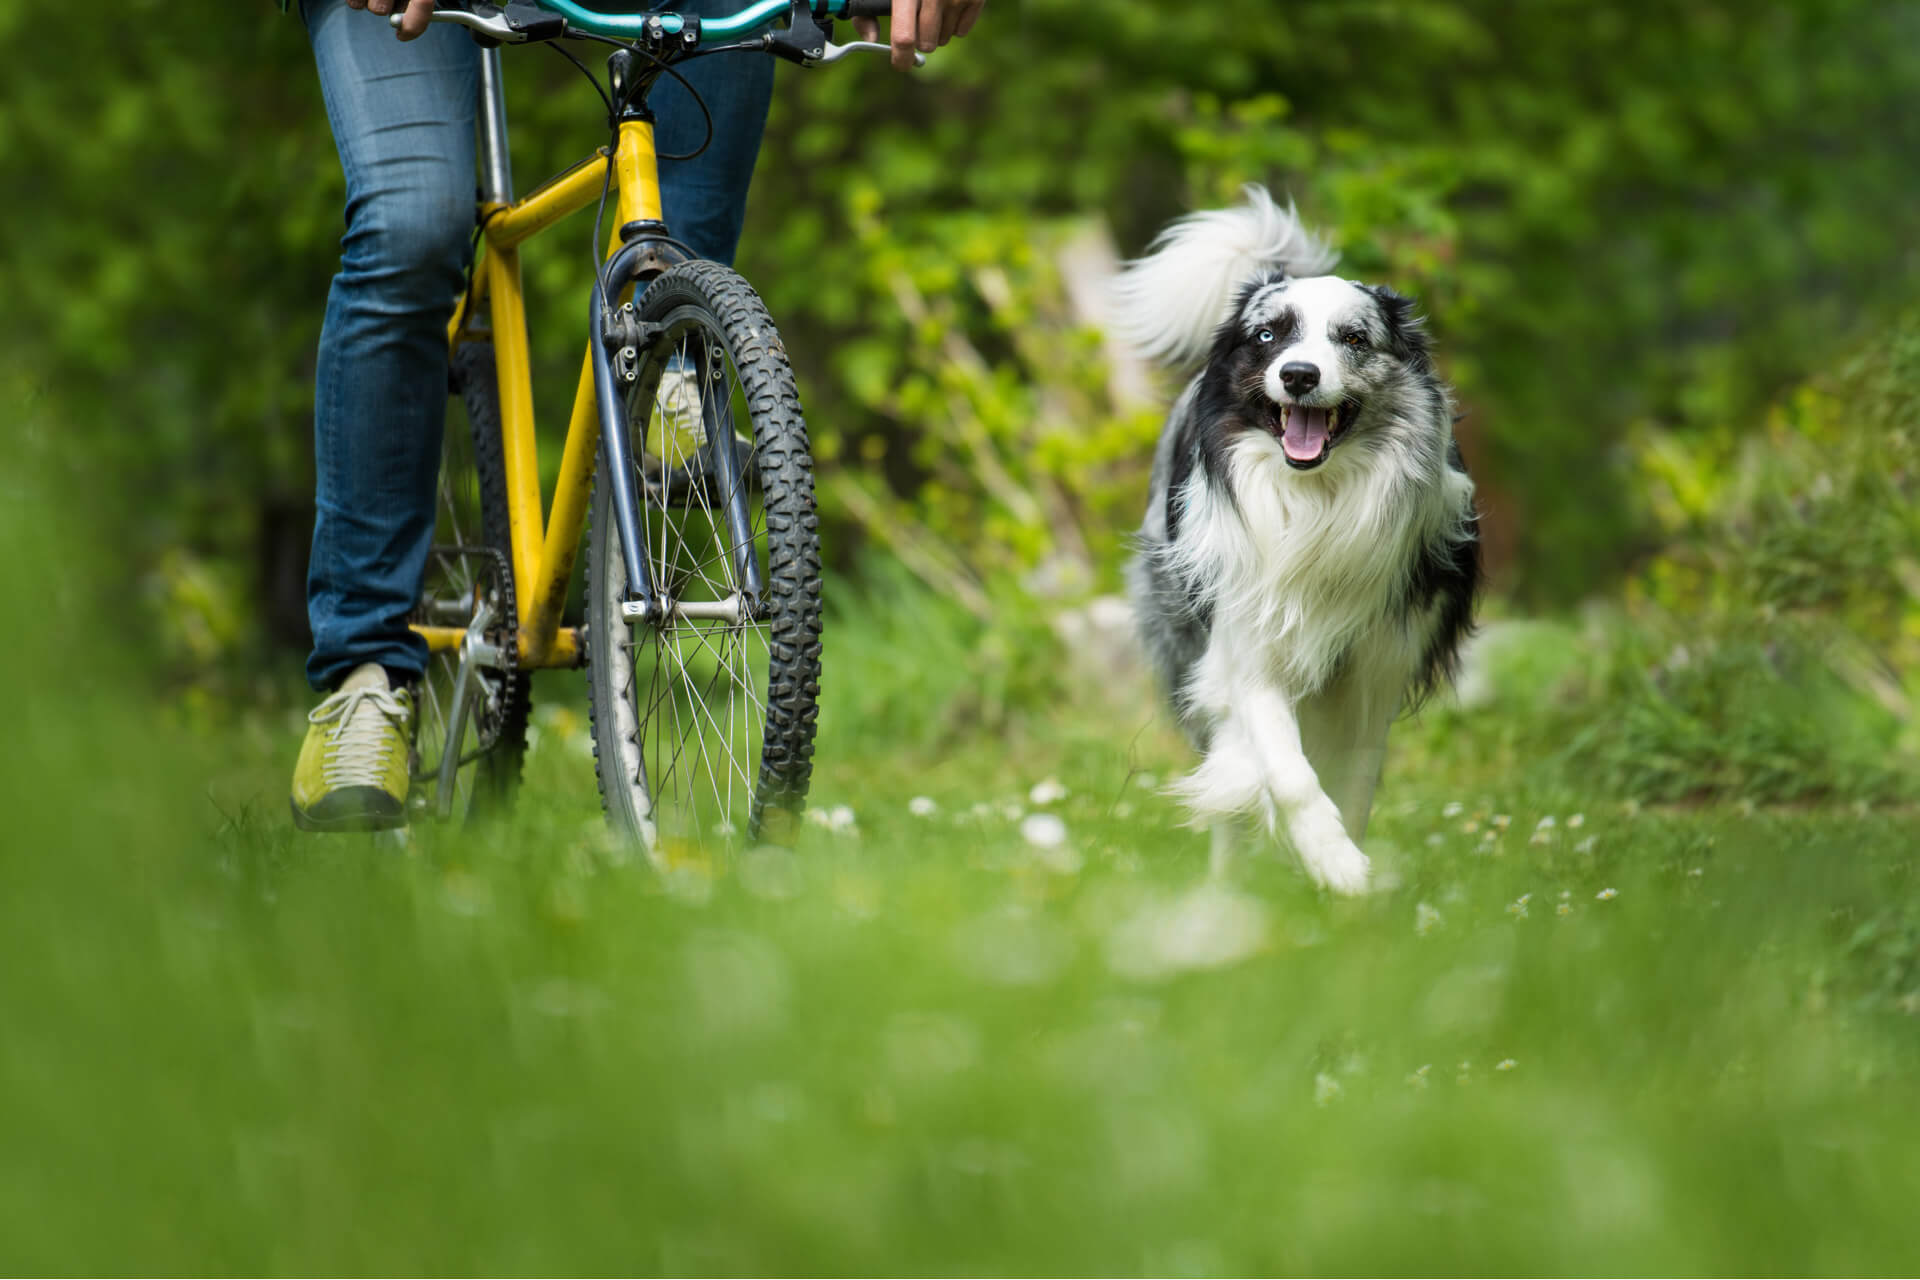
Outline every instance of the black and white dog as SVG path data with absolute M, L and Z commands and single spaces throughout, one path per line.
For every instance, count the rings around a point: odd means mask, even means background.
M 1181 367 L 1205 361 L 1174 404 L 1156 452 L 1148 507 L 1127 581 L 1141 636 L 1202 765 L 1177 787 L 1197 819 L 1213 826 L 1215 872 L 1225 867 L 1236 826 L 1285 832 L 1314 882 L 1341 893 L 1364 892 L 1370 880 L 1362 840 L 1392 720 L 1447 677 L 1470 623 L 1480 569 L 1472 486 L 1453 438 L 1451 397 L 1433 371 L 1428 342 L 1406 297 L 1327 274 L 1336 257 L 1259 187 L 1248 187 L 1244 206 L 1192 215 L 1172 225 L 1117 282 L 1118 332 L 1144 353 Z

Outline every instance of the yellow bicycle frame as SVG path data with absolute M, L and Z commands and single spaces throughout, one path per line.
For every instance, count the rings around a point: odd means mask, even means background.
M 609 253 L 620 244 L 618 228 L 635 221 L 662 219 L 661 201 L 652 123 L 630 118 L 621 122 L 611 157 L 606 149 L 512 203 L 481 203 L 480 212 L 484 252 L 448 329 L 449 347 L 490 338 L 495 350 L 518 628 L 518 665 L 523 668 L 574 666 L 583 659 L 578 629 L 559 626 L 585 519 L 601 434 L 590 356 L 584 357 L 550 512 L 542 512 L 527 326 L 518 246 L 570 215 L 597 202 L 610 181 L 617 211 Z M 465 632 L 457 627 L 415 625 L 433 651 L 457 651 Z M 470 327 L 490 302 L 491 330 Z

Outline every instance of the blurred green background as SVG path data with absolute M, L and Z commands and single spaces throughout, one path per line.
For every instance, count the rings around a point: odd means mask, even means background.
M 817 825 L 796 852 L 660 876 L 608 841 L 597 819 L 575 677 L 541 677 L 528 787 L 511 821 L 391 844 L 294 841 L 283 799 L 307 696 L 299 681 L 313 349 L 340 228 L 341 184 L 302 31 L 263 1 L 223 10 L 135 0 L 93 16 L 0 3 L 0 212 L 7 305 L 0 313 L 6 734 L 0 736 L 0 1268 L 69 1271 L 1538 1271 L 1911 1273 L 1914 1268 L 1920 830 L 1920 7 L 1901 3 L 1153 3 L 993 0 L 976 34 L 909 79 L 857 62 L 823 74 L 783 68 L 740 261 L 787 335 L 817 448 L 831 570 Z M 1182 210 L 1229 201 L 1246 180 L 1289 194 L 1344 250 L 1344 270 L 1419 298 L 1467 414 L 1458 431 L 1480 487 L 1495 587 L 1460 695 L 1399 730 L 1370 845 L 1389 883 L 1363 904 L 1327 904 L 1269 858 L 1231 889 L 1199 890 L 1204 848 L 1154 786 L 1188 764 L 1140 682 L 1113 676 L 1100 598 L 1115 589 L 1161 411 L 1092 323 L 1088 284 Z M 524 189 L 601 141 L 597 99 L 558 58 L 508 56 L 516 172 Z M 543 417 L 556 428 L 574 380 L 585 222 L 528 253 Z M 1061 846 L 1021 836 L 1039 812 L 1066 822 Z

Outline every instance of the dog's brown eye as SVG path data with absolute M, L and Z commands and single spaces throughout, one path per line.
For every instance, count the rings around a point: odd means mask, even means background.
M 1350 332 L 1344 335 L 1343 341 L 1347 346 L 1356 348 L 1364 345 L 1365 339 L 1362 334 L 1355 332 Z

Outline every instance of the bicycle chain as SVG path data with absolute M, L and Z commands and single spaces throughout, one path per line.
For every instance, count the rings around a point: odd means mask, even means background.
M 493 547 L 483 548 L 494 561 L 497 573 L 495 581 L 499 604 L 500 636 L 493 640 L 502 657 L 502 666 L 494 669 L 498 678 L 496 682 L 498 696 L 503 699 L 518 674 L 518 615 L 511 562 L 503 552 Z M 480 746 L 473 755 L 476 759 L 497 746 L 504 708 L 496 705 L 490 730 L 484 728 L 480 736 Z
M 462 559 L 486 557 L 493 562 L 495 573 L 492 590 L 501 624 L 487 635 L 502 655 L 502 666 L 484 669 L 482 678 L 494 677 L 489 683 L 495 685 L 501 697 L 519 675 L 517 605 L 510 562 L 504 553 L 491 546 L 452 545 L 433 548 L 429 554 Z M 457 767 L 463 768 L 484 756 L 498 744 L 502 714 L 496 698 L 490 716 L 476 717 L 475 724 L 480 743 L 475 750 L 462 758 Z M 442 752 L 451 749 L 450 744 L 442 744 Z

